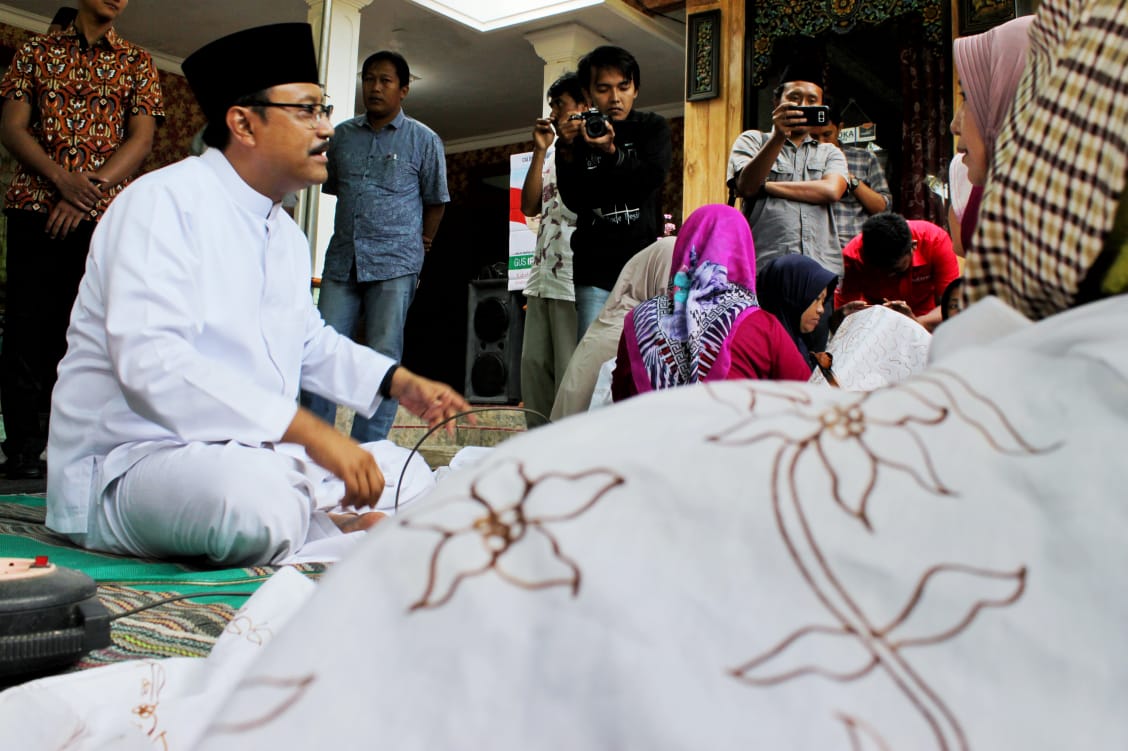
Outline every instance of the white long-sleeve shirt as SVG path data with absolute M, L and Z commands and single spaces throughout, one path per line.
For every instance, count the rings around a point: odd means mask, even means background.
M 392 360 L 356 344 L 324 324 L 309 295 L 310 259 L 305 235 L 280 207 L 245 183 L 220 151 L 213 149 L 142 177 L 115 199 L 96 230 L 67 334 L 68 346 L 53 395 L 48 451 L 47 525 L 63 533 L 86 532 L 88 511 L 109 484 L 140 459 L 159 448 L 194 442 L 238 442 L 253 446 L 280 440 L 296 413 L 299 384 L 369 416 L 380 402 L 378 388 Z

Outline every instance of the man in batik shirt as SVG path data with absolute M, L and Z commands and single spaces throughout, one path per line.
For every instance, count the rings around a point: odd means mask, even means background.
M 0 139 L 20 164 L 4 202 L 7 224 L 7 303 L 3 347 L 0 356 L 0 409 L 4 417 L 6 470 L 9 478 L 43 477 L 39 456 L 47 442 L 45 421 L 57 366 L 65 350 L 65 332 L 94 228 L 109 202 L 122 190 L 150 152 L 157 119 L 163 115 L 157 71 L 149 54 L 118 36 L 112 25 L 129 0 L 79 0 L 77 18 L 60 31 L 32 38 L 20 48 L 0 86 L 4 104 L 0 125 Z

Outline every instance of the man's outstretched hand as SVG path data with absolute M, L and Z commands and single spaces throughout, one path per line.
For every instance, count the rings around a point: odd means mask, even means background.
M 374 457 L 351 438 L 338 432 L 334 426 L 317 417 L 307 409 L 299 407 L 281 440 L 303 446 L 311 459 L 343 481 L 347 490 L 340 504 L 358 508 L 375 507 L 385 487 L 385 479 Z M 432 427 L 453 416 L 471 408 L 465 399 L 448 385 L 419 376 L 400 366 L 393 374 L 389 392 L 409 411 L 425 420 Z M 455 427 L 453 421 L 448 426 L 448 432 L 454 434 Z M 475 423 L 472 415 L 469 422 Z
M 469 403 L 449 385 L 419 376 L 400 366 L 393 375 L 389 391 L 408 411 L 426 421 L 430 427 L 434 427 L 443 421 L 471 408 Z M 454 434 L 455 427 L 453 420 L 447 427 L 448 434 Z M 474 423 L 473 415 L 468 422 Z

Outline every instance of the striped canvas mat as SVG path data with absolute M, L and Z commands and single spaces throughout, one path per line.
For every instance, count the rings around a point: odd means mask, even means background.
M 241 596 L 222 596 L 224 592 L 252 592 L 279 568 L 271 566 L 216 570 L 180 563 L 147 560 L 83 550 L 45 527 L 45 499 L 40 496 L 0 496 L 0 557 L 33 557 L 46 554 L 52 563 L 84 572 L 97 582 L 99 598 L 113 616 L 177 594 L 204 593 L 217 596 L 166 603 L 114 621 L 111 632 L 114 643 L 109 647 L 89 653 L 70 669 L 77 670 L 131 659 L 206 656 L 217 638 L 246 598 Z M 318 577 L 328 568 L 321 563 L 291 566 L 308 577 Z

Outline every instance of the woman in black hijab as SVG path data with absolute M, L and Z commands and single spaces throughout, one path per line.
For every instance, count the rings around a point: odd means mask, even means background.
M 838 277 L 807 256 L 793 254 L 776 258 L 763 267 L 757 275 L 757 293 L 760 307 L 774 315 L 788 332 L 809 367 L 814 367 L 809 348 L 809 335 L 817 329 L 830 305 Z

